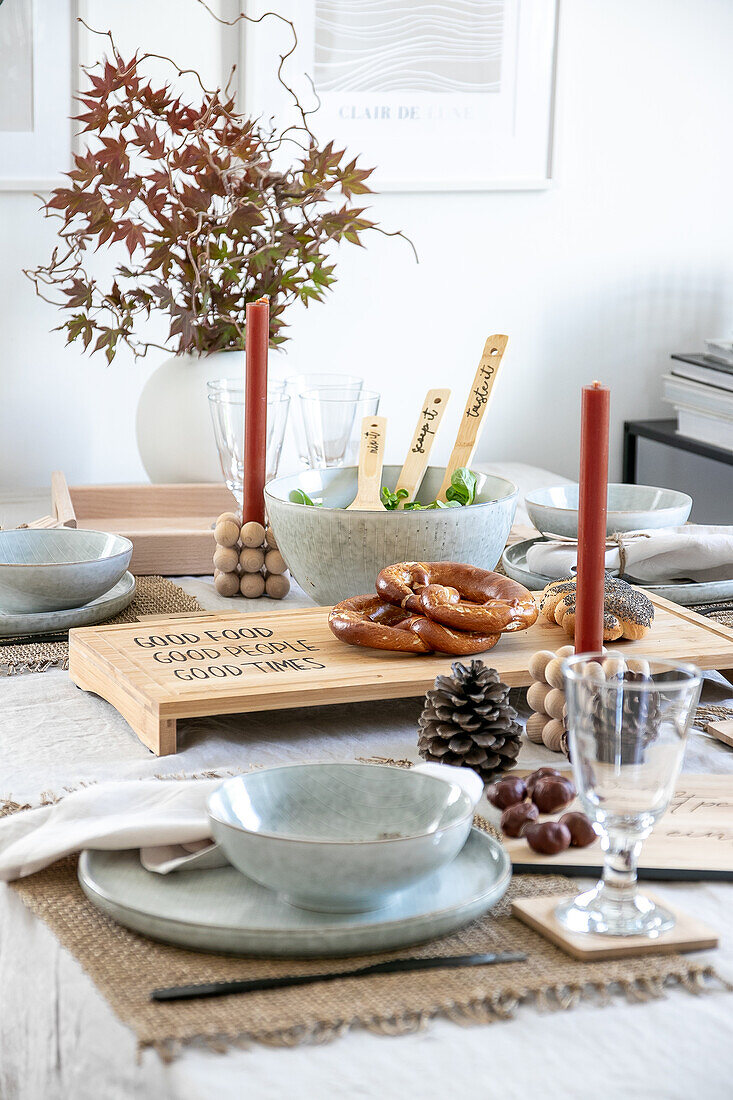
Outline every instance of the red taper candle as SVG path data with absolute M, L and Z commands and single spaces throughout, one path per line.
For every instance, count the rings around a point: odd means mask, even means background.
M 264 490 L 266 473 L 267 421 L 267 365 L 269 338 L 269 298 L 265 296 L 252 303 L 246 304 L 246 369 L 245 392 L 244 459 L 243 501 L 243 523 L 254 521 L 264 525 Z
M 610 390 L 597 381 L 582 389 L 577 572 L 575 636 L 575 653 L 601 652 L 603 640 L 604 588 L 607 509 Z

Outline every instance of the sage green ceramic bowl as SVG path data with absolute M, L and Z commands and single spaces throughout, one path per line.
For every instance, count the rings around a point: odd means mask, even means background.
M 126 572 L 132 555 L 133 544 L 127 538 L 105 532 L 77 529 L 60 528 L 56 529 L 24 529 L 0 531 L 0 610 L 15 613 L 41 613 L 81 607 L 109 591 Z
M 225 781 L 209 798 L 208 811 L 213 834 L 231 863 L 245 875 L 299 907 L 330 912 L 360 912 L 384 907 L 395 893 L 449 863 L 464 846 L 471 828 L 475 801 L 457 782 L 395 767 L 353 763 L 306 763 L 260 770 Z
M 403 561 L 455 561 L 493 570 L 502 553 L 515 515 L 518 491 L 514 483 L 497 476 L 485 475 L 473 506 L 419 511 L 345 511 L 356 495 L 357 467 L 306 471 L 270 481 L 265 489 L 268 516 L 285 561 L 298 584 L 320 605 L 327 606 L 355 595 L 373 592 L 378 573 L 385 567 Z M 417 499 L 428 501 L 435 499 L 443 480 L 444 467 L 428 467 Z M 289 501 L 292 489 L 301 489 L 322 506 L 314 507 Z M 402 468 L 398 466 L 384 466 L 383 483 L 393 490 Z
M 610 483 L 607 492 L 607 534 L 682 525 L 686 523 L 692 508 L 692 498 L 687 494 L 669 489 L 643 485 Z M 572 484 L 534 490 L 525 497 L 525 504 L 532 523 L 543 534 L 577 538 L 578 524 L 579 485 Z

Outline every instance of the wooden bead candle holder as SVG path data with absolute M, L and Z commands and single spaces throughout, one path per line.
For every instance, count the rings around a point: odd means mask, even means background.
M 280 553 L 271 527 L 252 521 L 242 524 L 240 517 L 227 511 L 218 517 L 214 531 L 216 546 L 213 558 L 215 588 L 220 595 L 227 597 L 239 595 L 252 599 L 265 595 L 275 599 L 282 599 L 290 591 L 290 583 L 285 562 Z
M 527 701 L 532 713 L 527 721 L 526 732 L 529 739 L 535 743 L 541 743 L 554 752 L 563 752 L 562 740 L 565 729 L 566 703 L 561 668 L 562 660 L 574 653 L 574 646 L 567 645 L 554 652 L 547 650 L 539 651 L 532 655 L 528 664 L 528 671 L 533 681 L 527 691 Z
M 574 645 L 567 645 L 554 652 L 547 650 L 535 652 L 528 662 L 528 671 L 533 681 L 527 690 L 527 702 L 532 712 L 526 724 L 526 732 L 530 741 L 543 744 L 552 751 L 567 754 L 567 708 L 561 666 L 563 659 L 574 654 Z M 647 662 L 609 655 L 602 666 L 606 675 L 622 675 L 626 668 L 631 672 L 648 672 Z M 607 649 L 602 646 L 601 652 L 606 655 Z

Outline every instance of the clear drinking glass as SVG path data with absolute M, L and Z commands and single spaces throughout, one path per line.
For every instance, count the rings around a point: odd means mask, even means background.
M 335 388 L 352 391 L 359 393 L 363 386 L 363 378 L 344 374 L 309 372 L 286 377 L 283 383 L 285 390 L 291 397 L 291 408 L 290 421 L 295 438 L 298 458 L 305 468 L 311 464 L 301 404 L 299 398 L 302 393 L 315 388 Z
M 372 391 L 357 391 L 328 386 L 309 389 L 299 396 L 308 448 L 309 464 L 312 468 L 336 467 L 351 464 L 357 444 L 357 438 L 363 416 L 374 416 L 378 411 L 380 395 Z
M 233 392 L 244 391 L 244 379 L 239 377 L 232 377 L 228 378 L 216 379 L 207 382 L 207 386 L 209 393 L 218 391 Z M 286 391 L 286 381 L 272 378 L 268 378 L 268 393 L 281 393 Z
M 225 481 L 241 507 L 243 503 L 245 391 L 243 381 L 236 379 L 220 379 L 208 383 L 208 399 L 221 466 Z M 290 400 L 281 384 L 279 389 L 268 389 L 267 412 L 266 479 L 269 480 L 277 475 L 287 419 Z
M 556 917 L 569 931 L 654 937 L 674 926 L 674 918 L 669 912 L 637 892 L 637 865 L 642 843 L 668 807 L 681 768 L 687 733 L 700 692 L 701 672 L 693 666 L 637 657 L 629 670 L 619 658 L 580 653 L 563 661 L 570 751 L 576 785 L 584 811 L 600 826 L 604 863 L 603 877 L 594 888 L 557 907 Z

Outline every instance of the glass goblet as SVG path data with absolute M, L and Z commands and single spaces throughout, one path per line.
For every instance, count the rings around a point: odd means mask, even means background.
M 243 499 L 245 390 L 242 380 L 218 380 L 209 384 L 208 400 L 221 467 L 225 482 L 241 508 Z M 267 402 L 266 453 L 266 481 L 274 478 L 277 474 L 284 437 L 290 399 L 281 387 L 276 391 L 268 390 Z
M 640 935 L 654 938 L 674 926 L 672 914 L 637 892 L 637 865 L 642 843 L 668 807 L 682 766 L 687 733 L 699 695 L 702 673 L 693 666 L 637 657 L 630 672 L 618 658 L 583 653 L 565 659 L 562 666 L 565 680 L 569 747 L 576 786 L 584 810 L 600 829 L 604 861 L 603 877 L 594 888 L 557 907 L 555 916 L 568 931 L 597 933 L 615 936 Z

